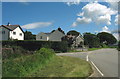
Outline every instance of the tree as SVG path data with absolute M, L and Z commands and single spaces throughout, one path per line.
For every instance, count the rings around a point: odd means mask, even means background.
M 66 41 L 67 42 L 69 47 L 71 47 L 71 45 L 72 45 L 74 40 L 73 39 L 71 36 L 70 38 L 67 36 L 65 36 L 61 38 L 62 41 Z
M 68 32 L 67 35 L 69 35 L 78 36 L 80 33 L 74 30 L 72 30 Z
M 60 28 L 56 29 L 64 34 L 66 33 L 59 27 Z M 52 33 L 57 30 L 52 30 L 51 33 Z
M 97 36 L 97 35 L 89 33 L 85 33 L 83 34 L 84 40 L 84 44 L 89 46 L 90 48 L 95 47 L 99 47 L 100 46 L 100 42 L 98 37 Z
M 115 44 L 117 41 L 115 37 L 111 34 L 106 32 L 100 32 L 102 33 L 98 33 L 97 36 L 100 40 L 100 43 L 105 43 L 106 45 L 111 44 Z
M 24 32 L 25 38 L 25 40 L 35 40 L 36 39 L 36 35 L 33 35 L 30 31 L 26 31 Z

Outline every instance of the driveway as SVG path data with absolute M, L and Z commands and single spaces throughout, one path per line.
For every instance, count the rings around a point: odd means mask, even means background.
M 62 53 L 56 54 L 60 56 L 60 55 L 64 56 L 68 56 L 77 57 L 87 61 L 90 62 L 95 72 L 92 76 L 93 77 L 118 77 L 118 52 L 117 50 L 112 48 L 113 49 L 109 48 L 105 48 L 107 49 L 101 49 L 93 51 L 84 52 L 70 53 Z

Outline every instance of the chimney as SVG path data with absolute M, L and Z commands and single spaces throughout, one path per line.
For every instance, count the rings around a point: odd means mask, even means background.
M 8 22 L 7 26 L 10 26 L 10 23 Z

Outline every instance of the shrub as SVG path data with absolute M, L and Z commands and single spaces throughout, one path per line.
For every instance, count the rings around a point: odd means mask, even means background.
M 68 42 L 64 41 L 59 43 L 55 42 L 53 43 L 51 47 L 53 49 L 56 51 L 58 51 L 61 52 L 59 51 L 63 52 L 67 52 L 68 50 Z
M 20 56 L 26 53 L 26 49 L 25 51 L 22 47 L 18 46 L 5 46 L 7 47 L 3 47 L 2 50 L 2 59 L 5 60 L 3 59 L 15 58 Z
M 53 50 L 45 48 L 41 48 L 40 50 L 36 51 L 37 52 L 32 55 L 17 57 L 18 58 L 3 61 L 3 65 L 2 63 L 3 67 L 2 69 L 3 71 L 3 77 L 24 77 L 30 74 L 43 67 L 47 62 L 51 60 L 54 56 L 55 55 Z

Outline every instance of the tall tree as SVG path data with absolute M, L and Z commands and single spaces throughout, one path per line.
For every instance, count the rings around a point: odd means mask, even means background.
M 67 35 L 71 35 L 78 36 L 80 33 L 74 30 L 72 30 L 68 32 Z
M 69 47 L 72 45 L 74 40 L 73 41 L 73 37 L 71 37 L 65 36 L 61 38 L 62 41 L 66 41 L 67 42 Z
M 84 44 L 89 46 L 90 48 L 95 47 L 99 47 L 100 46 L 100 42 L 98 37 L 97 36 L 97 35 L 89 33 L 85 33 L 83 34 L 84 40 Z
M 116 38 L 111 34 L 106 32 L 100 32 L 102 33 L 98 33 L 97 36 L 100 40 L 101 43 L 104 43 L 108 45 L 109 44 L 113 44 L 117 42 Z
M 33 35 L 30 31 L 26 31 L 24 32 L 25 38 L 25 40 L 35 40 L 36 39 L 36 35 Z

